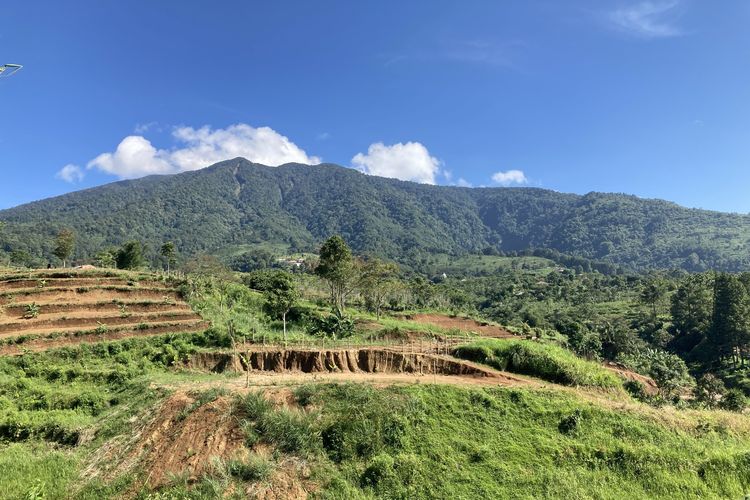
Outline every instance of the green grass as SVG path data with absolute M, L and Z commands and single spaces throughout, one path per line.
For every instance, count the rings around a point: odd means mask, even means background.
M 228 462 L 192 485 L 182 478 L 157 493 L 133 488 L 135 475 L 120 477 L 107 482 L 78 479 L 87 458 L 112 437 L 131 435 L 138 416 L 150 414 L 166 392 L 153 390 L 154 385 L 227 380 L 223 377 L 173 371 L 173 365 L 212 341 L 210 334 L 128 340 L 0 359 L 0 414 L 28 416 L 22 427 L 36 430 L 33 418 L 88 437 L 77 444 L 32 432 L 15 442 L 0 442 L 0 488 L 3 498 L 70 498 L 75 490 L 78 498 L 115 498 L 130 490 L 139 498 L 214 498 L 268 477 L 274 467 L 290 457 L 307 462 L 321 498 L 738 498 L 750 490 L 750 421 L 744 416 L 722 412 L 658 409 L 623 399 L 610 403 L 606 392 L 594 399 L 573 392 L 532 389 L 473 389 L 427 385 L 376 388 L 369 385 L 303 385 L 294 391 L 301 409 L 276 408 L 254 392 L 232 406 L 246 433 L 248 446 L 262 441 L 276 450 L 268 461 L 251 457 L 241 462 Z M 527 341 L 537 355 L 551 356 L 560 370 L 592 385 L 597 376 L 591 366 L 579 367 L 562 348 Z M 482 341 L 472 345 L 495 356 L 499 348 L 515 341 Z M 204 403 L 224 393 L 220 390 L 206 390 L 195 397 Z
M 750 451 L 746 424 L 741 436 L 720 425 L 707 429 L 698 416 L 680 416 L 682 428 L 671 428 L 658 421 L 651 409 L 610 409 L 587 403 L 574 396 L 546 391 L 496 389 L 468 390 L 443 386 L 415 386 L 382 390 L 351 386 L 331 386 L 317 389 L 311 400 L 322 407 L 323 437 L 333 425 L 339 431 L 324 449 L 335 460 L 340 449 L 349 450 L 335 466 L 327 468 L 323 498 L 357 497 L 396 498 L 710 498 L 727 497 L 740 498 L 750 490 Z M 574 432 L 561 433 L 560 422 L 578 411 L 581 421 Z M 347 443 L 363 444 L 347 448 Z
M 556 383 L 574 386 L 588 386 L 609 389 L 622 388 L 622 380 L 596 363 L 584 360 L 564 348 L 553 344 L 531 341 L 496 339 L 483 339 L 454 349 L 453 354 L 457 357 L 489 365 L 500 370 L 529 375 Z
M 69 484 L 76 479 L 78 474 L 78 461 L 74 453 L 68 450 L 58 450 L 41 442 L 30 443 L 0 444 L 0 490 L 2 498 L 11 499 L 60 499 L 69 497 Z

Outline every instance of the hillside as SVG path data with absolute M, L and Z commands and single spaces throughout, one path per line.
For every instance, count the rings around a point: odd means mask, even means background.
M 88 271 L 64 271 L 56 270 L 6 274 L 0 274 L 0 356 L 80 344 L 165 334 L 192 333 L 203 331 L 208 325 L 185 302 L 171 281 L 157 275 L 96 270 Z
M 50 260 L 54 236 L 61 227 L 71 227 L 80 235 L 75 258 L 86 259 L 108 246 L 137 238 L 147 243 L 153 253 L 167 239 L 175 242 L 184 258 L 202 252 L 237 251 L 257 245 L 277 244 L 296 250 L 312 249 L 330 234 L 342 234 L 356 252 L 371 252 L 413 264 L 429 254 L 481 253 L 489 247 L 505 252 L 542 248 L 619 265 L 632 270 L 659 268 L 750 270 L 750 220 L 749 216 L 683 208 L 673 203 L 624 195 L 592 193 L 582 196 L 532 188 L 466 188 L 418 184 L 371 176 L 333 165 L 306 166 L 292 163 L 273 169 L 237 158 L 197 171 L 170 176 L 156 176 L 115 183 L 0 211 L 0 220 L 6 223 L 0 234 L 0 249 Z

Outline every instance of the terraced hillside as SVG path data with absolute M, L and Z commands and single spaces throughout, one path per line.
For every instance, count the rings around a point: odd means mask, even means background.
M 149 274 L 105 270 L 65 271 L 0 272 L 0 355 L 21 354 L 28 350 L 40 350 L 74 344 L 170 333 L 188 333 L 202 331 L 208 326 L 181 297 L 174 281 Z

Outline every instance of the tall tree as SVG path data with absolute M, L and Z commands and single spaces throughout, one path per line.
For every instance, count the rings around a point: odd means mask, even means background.
M 354 259 L 351 250 L 343 238 L 337 235 L 329 238 L 320 249 L 320 260 L 315 273 L 326 281 L 329 288 L 332 307 L 337 317 L 343 318 L 347 297 L 353 292 L 356 272 Z
M 388 296 L 396 288 L 399 269 L 395 263 L 385 262 L 376 258 L 369 258 L 362 266 L 361 274 L 359 282 L 359 287 L 367 303 L 375 312 L 378 319 L 380 318 L 382 307 Z
M 58 234 L 55 241 L 55 247 L 53 250 L 53 254 L 62 261 L 63 267 L 64 269 L 66 266 L 66 262 L 72 254 L 75 247 L 75 235 L 73 231 L 67 228 L 61 230 Z
M 293 277 L 291 274 L 285 271 L 275 271 L 268 282 L 268 287 L 264 292 L 264 296 L 266 301 L 265 308 L 270 315 L 277 318 L 280 317 L 283 322 L 283 329 L 284 341 L 287 342 L 287 315 L 291 309 L 299 299 L 300 295 Z
M 656 318 L 659 311 L 658 309 L 666 295 L 666 287 L 662 279 L 653 279 L 646 283 L 640 294 L 640 299 L 643 304 L 649 306 L 652 318 Z
M 167 263 L 167 273 L 169 273 L 171 268 L 176 262 L 176 248 L 174 243 L 170 241 L 163 244 L 160 249 L 160 253 L 165 259 Z
M 671 298 L 670 311 L 672 318 L 671 332 L 675 337 L 672 342 L 672 346 L 678 351 L 686 353 L 700 343 L 707 333 L 711 324 L 713 304 L 712 276 L 708 274 L 695 274 L 689 276 L 682 281 Z
M 715 277 L 714 290 L 714 303 L 711 326 L 708 339 L 715 356 L 721 359 L 730 359 L 735 365 L 743 360 L 742 354 L 747 348 L 750 329 L 750 297 L 746 289 L 737 276 L 726 273 L 720 273 Z
M 117 268 L 130 270 L 139 269 L 145 265 L 145 260 L 143 256 L 143 246 L 141 242 L 137 241 L 131 241 L 124 244 L 117 252 L 115 257 Z

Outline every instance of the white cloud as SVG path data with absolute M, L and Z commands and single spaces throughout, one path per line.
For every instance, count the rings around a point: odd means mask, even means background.
M 84 173 L 82 169 L 78 166 L 73 164 L 66 164 L 61 170 L 57 172 L 55 177 L 69 183 L 74 183 L 82 181 L 84 177 Z
M 141 136 L 129 136 L 121 141 L 114 153 L 104 153 L 98 156 L 87 164 L 87 169 L 96 168 L 110 174 L 123 178 L 133 178 L 155 174 L 166 174 L 178 171 L 168 160 L 169 153 L 163 150 L 157 150 L 148 140 Z
M 352 164 L 361 171 L 367 174 L 429 184 L 435 184 L 436 178 L 440 171 L 440 161 L 431 155 L 425 146 L 417 142 L 408 142 L 387 146 L 382 143 L 374 143 L 369 146 L 367 154 L 359 153 L 352 158 Z
M 501 171 L 496 173 L 492 175 L 492 180 L 496 183 L 502 186 L 519 185 L 527 184 L 528 180 L 523 171 L 519 170 L 510 170 L 506 171 Z
M 457 186 L 462 187 L 472 187 L 472 183 L 468 181 L 463 178 L 459 178 L 456 183 Z
M 275 166 L 292 162 L 308 164 L 316 164 L 321 162 L 320 158 L 308 155 L 286 137 L 268 127 L 256 128 L 246 124 L 236 124 L 223 129 L 179 127 L 174 130 L 172 135 L 178 145 L 171 149 L 157 149 L 144 137 L 139 135 L 129 136 L 122 140 L 113 153 L 103 153 L 86 164 L 89 169 L 95 168 L 122 178 L 135 178 L 147 175 L 176 173 L 204 168 L 221 161 L 237 157 L 244 157 L 250 161 L 270 166 Z
M 664 1 L 646 1 L 617 9 L 609 14 L 609 20 L 619 29 L 633 35 L 645 38 L 664 38 L 682 35 L 682 31 L 672 23 L 672 18 L 680 4 L 680 0 L 666 0 Z

